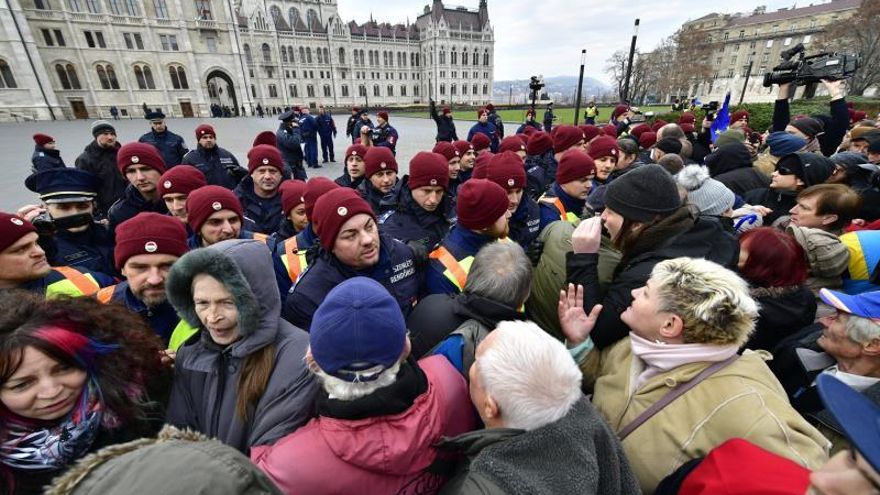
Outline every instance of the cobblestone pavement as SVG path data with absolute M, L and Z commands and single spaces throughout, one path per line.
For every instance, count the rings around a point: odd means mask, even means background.
M 55 137 L 62 157 L 68 166 L 73 166 L 76 158 L 92 139 L 90 132 L 91 120 L 46 122 L 0 123 L 0 157 L 5 157 L 0 175 L 0 211 L 13 211 L 21 205 L 38 202 L 36 195 L 24 187 L 24 179 L 29 175 L 34 144 L 31 136 L 38 131 Z M 242 117 L 238 118 L 204 119 L 171 119 L 167 121 L 169 129 L 183 137 L 191 150 L 196 147 L 194 128 L 201 123 L 209 123 L 216 129 L 219 145 L 235 154 L 241 164 L 246 166 L 246 155 L 256 134 L 265 130 L 276 131 L 279 121 L 275 118 Z M 390 122 L 399 131 L 400 139 L 397 148 L 397 158 L 402 175 L 408 172 L 408 162 L 418 151 L 429 150 L 433 147 L 436 128 L 433 121 L 428 118 L 395 118 L 392 112 Z M 334 141 L 337 163 L 324 164 L 322 169 L 307 169 L 308 176 L 317 175 L 335 178 L 342 174 L 341 157 L 350 142 L 344 135 L 348 114 L 334 116 L 339 133 Z M 136 141 L 141 135 L 149 130 L 149 123 L 143 119 L 113 121 L 121 144 Z M 465 136 L 472 122 L 457 122 L 459 135 Z

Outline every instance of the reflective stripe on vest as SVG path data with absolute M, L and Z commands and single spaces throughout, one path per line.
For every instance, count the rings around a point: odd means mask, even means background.
M 297 242 L 295 237 L 291 237 L 284 242 L 285 252 L 281 259 L 282 263 L 287 270 L 288 276 L 292 282 L 296 282 L 299 276 L 308 264 L 305 254 L 305 251 L 299 251 L 297 248 Z
M 169 349 L 176 352 L 180 346 L 181 346 L 193 336 L 199 332 L 198 328 L 193 327 L 184 320 L 181 319 L 174 329 L 169 340 Z
M 97 292 L 96 297 L 99 302 L 103 304 L 109 303 L 112 299 L 114 292 L 116 288 L 116 285 L 112 285 L 101 289 Z
M 444 275 L 462 292 L 467 279 L 467 275 L 474 260 L 474 256 L 469 256 L 459 261 L 444 247 L 442 245 L 430 253 L 429 257 L 438 261 L 446 268 Z
M 75 269 L 68 267 L 54 267 L 53 269 L 64 277 L 64 280 L 49 284 L 46 289 L 46 297 L 50 298 L 64 295 L 74 297 L 94 295 L 100 288 L 98 282 L 89 274 L 84 274 Z
M 578 216 L 570 212 L 567 212 L 563 204 L 557 196 L 553 201 L 554 206 L 556 207 L 560 214 L 560 220 L 567 221 L 574 224 L 577 224 L 579 219 Z

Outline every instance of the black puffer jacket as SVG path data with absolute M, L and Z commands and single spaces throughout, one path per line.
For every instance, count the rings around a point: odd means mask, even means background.
M 784 339 L 813 323 L 817 308 L 815 297 L 806 284 L 792 287 L 776 288 L 758 288 L 752 289 L 752 295 L 760 306 L 759 315 L 754 332 L 744 347 L 750 349 L 762 349 L 773 352 L 776 346 Z
M 742 195 L 751 190 L 769 187 L 770 179 L 752 166 L 751 155 L 745 145 L 738 143 L 732 143 L 720 147 L 705 158 L 705 163 L 712 177 L 720 182 L 737 195 Z
M 113 203 L 122 197 L 128 183 L 118 171 L 116 160 L 118 151 L 121 146 L 118 142 L 111 148 L 100 147 L 94 139 L 84 150 L 75 161 L 75 167 L 92 173 L 100 179 L 100 187 L 98 192 L 97 203 L 98 209 L 96 217 L 101 218 L 105 217 Z
M 51 150 L 46 149 L 39 145 L 35 145 L 34 152 L 32 156 L 32 172 L 36 173 L 45 170 L 56 168 L 62 168 L 67 167 L 60 155 L 60 151 L 56 149 Z

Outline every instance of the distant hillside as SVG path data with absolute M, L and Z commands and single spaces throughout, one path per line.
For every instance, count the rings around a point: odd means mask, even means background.
M 542 91 L 558 103 L 573 103 L 577 87 L 578 76 L 554 76 L 544 78 L 545 86 Z M 522 103 L 527 100 L 530 92 L 529 87 L 529 79 L 516 80 L 494 81 L 492 101 L 506 103 L 510 100 L 512 86 L 512 103 Z M 596 97 L 611 90 L 607 85 L 596 79 L 584 76 L 582 95 L 584 99 L 588 99 L 592 96 Z

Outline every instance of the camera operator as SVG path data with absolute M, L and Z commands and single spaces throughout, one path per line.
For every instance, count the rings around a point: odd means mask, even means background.
M 71 168 L 57 168 L 34 173 L 25 180 L 26 187 L 40 195 L 42 205 L 27 205 L 18 210 L 19 216 L 33 223 L 40 237 L 40 242 L 52 266 L 67 266 L 117 276 L 113 255 L 114 244 L 112 236 L 105 224 L 94 221 L 95 201 L 100 186 L 98 178 L 93 173 Z
M 830 106 L 830 117 L 824 116 L 816 116 L 816 120 L 823 122 L 824 131 L 816 136 L 810 136 L 799 129 L 795 122 L 790 122 L 790 112 L 789 97 L 793 95 L 793 83 L 780 83 L 778 96 L 775 102 L 773 117 L 772 131 L 785 131 L 808 140 L 808 150 L 820 152 L 826 156 L 832 155 L 841 143 L 847 131 L 849 122 L 849 115 L 844 96 L 844 80 L 831 80 L 823 79 L 821 81 L 831 97 Z M 811 142 L 815 140 L 817 144 L 811 146 Z
M 241 167 L 235 156 L 227 150 L 217 145 L 216 131 L 210 124 L 202 124 L 195 128 L 195 134 L 197 141 L 197 148 L 187 153 L 181 163 L 193 166 L 203 173 L 208 184 L 222 186 L 228 189 L 233 190 L 243 178 L 248 175 L 247 170 Z M 176 164 L 168 164 L 171 168 Z

